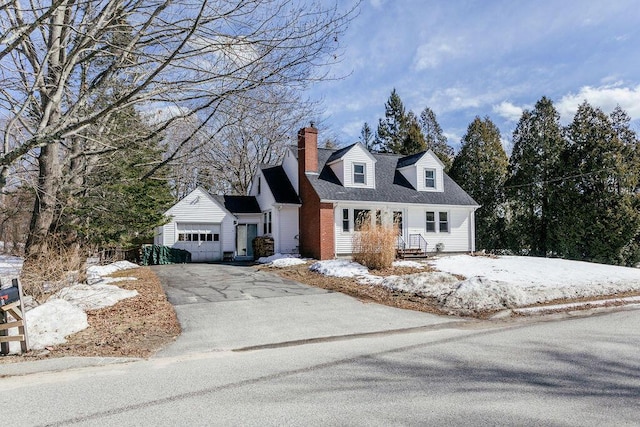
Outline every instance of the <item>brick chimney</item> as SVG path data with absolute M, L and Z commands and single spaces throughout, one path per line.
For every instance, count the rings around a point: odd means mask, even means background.
M 298 154 L 299 174 L 303 174 L 306 172 L 318 173 L 318 153 L 317 149 L 318 137 L 318 130 L 314 127 L 312 122 L 309 127 L 306 127 L 299 130 L 298 135 Z

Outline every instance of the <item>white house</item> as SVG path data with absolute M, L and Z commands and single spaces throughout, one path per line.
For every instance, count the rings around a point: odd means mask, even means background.
M 288 149 L 281 165 L 262 165 L 252 180 L 249 196 L 211 196 L 201 189 L 197 189 L 166 212 L 172 221 L 157 230 L 156 243 L 190 250 L 194 261 L 217 260 L 225 256 L 252 257 L 251 242 L 256 235 L 273 236 L 276 253 L 297 253 L 319 259 L 326 259 L 351 254 L 353 234 L 359 232 L 362 218 L 368 218 L 378 224 L 395 224 L 398 228 L 398 243 L 400 248 L 409 248 L 426 253 L 438 250 L 445 252 L 470 252 L 475 250 L 475 210 L 480 206 L 444 172 L 443 164 L 432 151 L 428 151 L 405 157 L 391 154 L 369 153 L 360 142 L 338 150 L 321 149 L 317 148 L 317 129 L 310 127 L 299 130 L 297 146 Z

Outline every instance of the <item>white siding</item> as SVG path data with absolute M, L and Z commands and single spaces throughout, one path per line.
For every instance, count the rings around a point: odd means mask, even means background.
M 402 205 L 397 204 L 344 202 L 336 205 L 334 212 L 334 229 L 336 254 L 352 254 L 353 224 L 353 209 L 370 209 L 373 217 L 376 210 L 381 210 L 384 224 L 392 224 L 392 211 L 403 211 L 404 238 L 408 240 L 409 234 L 421 234 L 427 242 L 427 252 L 434 252 L 437 243 L 443 243 L 445 252 L 466 252 L 474 250 L 472 222 L 473 216 L 473 209 L 452 206 Z M 426 211 L 435 212 L 437 222 L 439 212 L 448 212 L 449 232 L 426 232 Z M 343 232 L 343 209 L 349 209 L 349 232 Z M 438 223 L 435 228 L 438 230 Z
M 437 157 L 431 151 L 427 151 L 416 163 L 400 170 L 402 174 L 417 191 L 429 191 L 442 192 L 444 191 L 443 180 L 443 165 Z M 435 171 L 436 185 L 435 189 L 426 187 L 425 184 L 425 170 L 430 169 Z
M 391 212 L 398 209 L 382 203 L 377 204 L 369 202 L 344 202 L 336 205 L 334 212 L 334 225 L 335 247 L 336 254 L 348 254 L 352 253 L 352 242 L 354 231 L 354 218 L 353 209 L 366 209 L 371 210 L 372 220 L 375 221 L 376 215 L 376 211 L 380 209 L 383 220 L 383 224 L 392 224 L 392 219 Z M 343 229 L 343 209 L 349 209 L 349 231 L 344 233 Z
M 275 201 L 273 196 L 261 170 L 259 170 L 254 177 L 252 183 L 250 193 L 251 196 L 255 196 L 259 206 L 262 211 L 266 210 L 271 209 Z M 258 184 L 258 179 L 262 180 L 259 186 Z M 258 187 L 260 187 L 260 192 L 258 195 Z
M 375 188 L 375 160 L 371 154 L 360 144 L 355 144 L 342 158 L 342 162 L 344 174 L 342 182 L 345 187 L 354 187 Z M 364 164 L 365 166 L 365 184 L 357 184 L 353 182 L 353 165 L 357 163 Z
M 204 190 L 198 188 L 177 203 L 164 214 L 171 218 L 170 222 L 160 227 L 154 240 L 160 244 L 172 247 L 177 243 L 177 230 L 178 224 L 219 224 L 221 228 L 220 233 L 220 243 L 223 251 L 233 251 L 235 247 L 235 230 L 234 221 L 235 217 L 216 201 L 211 198 Z
M 283 168 L 297 195 L 299 193 L 298 174 L 298 162 L 294 155 L 290 147 L 286 152 L 282 165 Z
M 473 210 L 468 208 L 447 206 L 426 206 L 408 207 L 408 215 L 407 234 L 421 234 L 427 240 L 428 248 L 428 252 L 432 252 L 436 250 L 436 245 L 441 242 L 444 246 L 444 252 L 467 252 L 472 250 L 472 246 L 470 240 L 471 215 Z M 435 212 L 436 232 L 426 232 L 426 211 Z M 449 232 L 440 232 L 438 221 L 439 212 L 448 212 Z
M 284 254 L 295 253 L 299 253 L 299 241 L 297 238 L 299 231 L 298 222 L 299 224 L 298 207 L 292 206 L 284 206 L 279 210 L 274 210 L 275 217 L 273 220 L 274 231 L 275 241 L 275 251 Z
M 195 223 L 199 222 L 216 223 L 220 223 L 230 213 L 210 197 L 205 191 L 198 188 L 191 193 L 172 207 L 166 212 L 166 216 L 172 216 L 178 222 L 188 222 Z

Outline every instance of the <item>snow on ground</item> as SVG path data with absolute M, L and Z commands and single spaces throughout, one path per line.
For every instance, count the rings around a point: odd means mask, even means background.
M 274 267 L 281 268 L 303 264 L 305 264 L 307 261 L 289 254 L 282 254 L 278 253 L 268 257 L 260 257 L 256 262 L 263 264 L 267 264 Z
M 125 261 L 121 261 L 105 266 L 93 266 L 88 268 L 87 277 L 88 284 L 74 284 L 65 288 L 53 295 L 44 303 L 25 312 L 30 348 L 36 350 L 64 343 L 67 336 L 80 331 L 88 327 L 86 310 L 96 309 L 110 306 L 123 299 L 137 296 L 137 291 L 129 291 L 107 283 L 124 280 L 128 278 L 107 278 L 103 277 L 118 271 L 139 267 L 138 265 Z M 7 277 L 10 286 L 10 278 L 15 278 L 19 276 L 22 265 L 22 259 L 15 257 L 0 255 L 0 277 Z M 20 344 L 13 341 L 10 345 L 10 353 L 20 352 Z M 14 335 L 18 331 L 14 328 L 9 333 Z
M 367 268 L 359 264 L 343 260 L 319 261 L 309 268 L 322 274 L 341 277 L 356 277 L 362 284 L 376 284 L 390 289 L 415 293 L 435 298 L 444 309 L 462 313 L 520 307 L 561 299 L 570 299 L 596 297 L 630 291 L 640 291 L 640 269 L 557 259 L 526 257 L 501 257 L 495 258 L 476 256 L 461 255 L 441 257 L 428 263 L 440 272 L 427 272 L 408 275 L 380 277 L 371 274 Z M 467 280 L 460 280 L 453 274 L 465 276 Z
M 91 266 L 87 268 L 87 282 L 90 284 L 95 283 L 102 280 L 103 277 L 115 273 L 115 272 L 129 269 L 138 268 L 139 266 L 135 264 L 128 261 L 119 261 L 114 263 L 102 266 Z
M 34 350 L 40 350 L 46 347 L 61 344 L 66 342 L 65 337 L 72 334 L 80 331 L 88 327 L 87 315 L 81 308 L 67 301 L 60 299 L 53 299 L 27 312 L 27 330 L 30 348 Z M 17 345 L 15 351 L 19 351 L 19 343 L 12 343 Z
M 420 263 L 415 261 L 404 260 L 400 260 L 398 261 L 394 261 L 392 264 L 393 267 L 415 268 L 419 268 L 420 269 L 424 268 L 424 265 Z
M 67 301 L 83 310 L 94 310 L 111 306 L 123 299 L 134 297 L 138 295 L 138 292 L 134 290 L 126 290 L 114 285 L 104 284 L 101 283 L 92 285 L 78 284 L 66 287 L 62 289 L 49 299 L 61 299 Z
M 11 279 L 18 277 L 22 268 L 23 262 L 22 258 L 6 255 L 0 255 L 0 279 L 2 288 L 9 287 L 11 286 Z

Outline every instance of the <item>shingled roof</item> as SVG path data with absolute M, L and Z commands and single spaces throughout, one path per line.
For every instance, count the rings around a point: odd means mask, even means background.
M 336 151 L 327 149 L 318 148 L 318 175 L 307 173 L 307 177 L 321 200 L 387 202 L 395 203 L 416 204 L 452 205 L 461 206 L 478 206 L 478 203 L 447 175 L 443 173 L 444 192 L 422 191 L 416 191 L 397 169 L 414 163 L 422 155 L 409 156 L 403 158 L 397 155 L 389 154 L 371 153 L 376 160 L 375 171 L 375 182 L 376 188 L 368 188 L 346 187 L 342 185 L 330 167 L 326 165 Z
M 254 196 L 244 196 L 216 195 L 212 195 L 219 203 L 223 204 L 226 209 L 230 212 L 234 214 L 257 213 L 261 213 L 261 210 L 257 201 Z
M 276 203 L 291 204 L 301 204 L 301 201 L 288 178 L 282 166 L 262 165 L 261 169 L 267 183 L 274 197 Z

